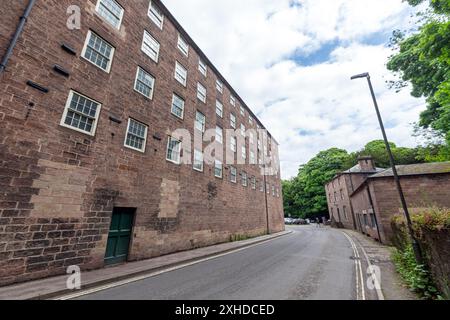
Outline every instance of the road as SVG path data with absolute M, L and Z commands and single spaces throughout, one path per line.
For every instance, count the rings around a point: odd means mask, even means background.
M 339 230 L 309 226 L 290 227 L 294 233 L 244 250 L 142 280 L 80 297 L 77 299 L 94 300 L 112 300 L 116 299 L 131 300 L 252 300 L 354 300 L 357 296 L 354 255 L 350 242 Z

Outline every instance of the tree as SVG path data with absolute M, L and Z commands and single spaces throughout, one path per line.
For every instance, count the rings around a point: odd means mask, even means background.
M 441 147 L 448 150 L 440 151 L 441 157 L 450 154 L 450 31 L 450 0 L 430 0 L 430 10 L 423 14 L 422 24 L 419 28 L 418 32 L 408 36 L 403 32 L 395 31 L 392 40 L 392 45 L 400 51 L 391 57 L 387 66 L 389 70 L 399 73 L 402 80 L 392 83 L 393 87 L 399 90 L 404 87 L 406 83 L 411 83 L 412 87 L 411 94 L 415 97 L 427 97 L 427 110 L 421 114 L 419 124 L 422 128 L 434 130 L 445 139 L 446 145 Z M 408 0 L 409 4 L 417 6 L 426 0 Z
M 285 212 L 295 217 L 307 218 L 311 218 L 328 215 L 328 209 L 326 195 L 324 185 L 332 179 L 338 172 L 342 171 L 349 155 L 345 150 L 334 148 L 321 152 L 306 164 L 301 166 L 297 177 L 288 181 L 284 181 L 283 186 L 283 194 L 285 206 Z

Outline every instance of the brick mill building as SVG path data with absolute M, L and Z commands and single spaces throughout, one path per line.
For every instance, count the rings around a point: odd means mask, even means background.
M 0 285 L 65 273 L 67 266 L 79 265 L 83 270 L 101 268 L 107 264 L 138 260 L 228 241 L 235 235 L 255 236 L 284 230 L 277 142 L 269 135 L 245 134 L 250 129 L 264 129 L 263 125 L 160 1 L 128 0 L 18 0 L 0 2 L 0 57 L 9 57 L 0 75 Z M 217 159 L 211 163 L 204 161 L 203 149 L 208 143 L 195 144 L 194 137 L 202 136 L 207 128 L 215 131 L 214 143 L 224 150 L 230 145 L 233 160 L 245 160 L 242 164 L 230 165 Z M 16 42 L 11 40 L 17 31 L 20 18 L 29 14 Z M 271 159 L 272 174 L 263 174 L 261 160 Z M 225 138 L 224 129 L 237 129 L 238 138 Z M 174 135 L 178 128 L 190 134 L 187 138 Z M 191 150 L 182 148 L 187 141 L 196 147 Z M 77 10 L 80 14 L 80 29 L 76 28 Z M 181 163 L 182 158 L 193 160 L 188 164 Z M 14 44 L 11 57 L 6 53 Z
M 372 159 L 368 158 L 359 159 L 364 163 L 372 163 L 373 174 L 369 174 L 365 168 L 365 173 L 356 175 L 347 173 L 336 178 L 326 186 L 329 196 L 330 215 L 335 222 L 341 220 L 342 224 L 338 226 L 359 231 L 383 243 L 390 243 L 393 235 L 391 224 L 393 216 L 403 214 L 399 197 L 395 184 L 392 169 L 381 170 L 374 167 Z M 425 208 L 434 207 L 450 208 L 450 161 L 441 163 L 432 163 L 397 166 L 403 190 L 410 212 L 413 213 Z M 352 183 L 343 185 L 344 200 L 335 202 L 333 194 L 337 190 L 333 185 L 337 186 L 344 175 Z M 349 206 L 351 215 L 349 220 L 342 220 L 338 213 L 343 211 L 337 209 L 336 203 Z M 352 175 L 355 179 L 350 179 Z

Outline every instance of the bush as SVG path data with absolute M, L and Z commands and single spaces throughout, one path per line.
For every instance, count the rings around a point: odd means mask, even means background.
M 429 300 L 442 299 L 433 281 L 430 273 L 425 266 L 417 264 L 412 246 L 410 245 L 403 251 L 396 249 L 393 254 L 393 259 L 397 270 L 410 289 L 418 294 L 423 298 Z

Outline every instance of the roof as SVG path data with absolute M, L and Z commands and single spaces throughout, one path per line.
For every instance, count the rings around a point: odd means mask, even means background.
M 399 175 L 402 176 L 432 175 L 433 174 L 450 174 L 450 162 L 442 162 L 440 163 L 428 163 L 422 164 L 404 165 L 396 166 Z M 359 192 L 362 187 L 368 183 L 366 182 L 370 179 L 388 177 L 392 177 L 393 175 L 392 168 L 381 171 L 381 172 L 368 176 L 366 180 L 362 183 L 354 190 L 350 196 L 352 196 L 358 192 Z
M 406 165 L 396 166 L 399 175 L 402 176 L 423 175 L 436 174 L 446 174 L 446 173 L 450 174 L 450 162 L 441 162 L 439 163 L 430 163 L 420 164 Z M 391 168 L 378 173 L 371 176 L 368 178 L 374 178 L 389 177 L 393 176 L 392 168 Z
M 196 43 L 165 5 L 161 0 L 154 1 L 158 7 L 162 10 L 164 14 L 174 25 L 177 30 L 183 37 L 193 48 L 200 57 L 201 59 L 205 61 L 210 69 L 212 69 L 221 82 L 228 88 L 235 98 L 239 100 L 240 104 L 247 110 L 252 117 L 261 127 L 267 131 L 269 137 L 278 145 L 280 144 L 278 142 L 264 125 L 259 118 L 244 101 L 237 92 L 230 84 Z
M 362 170 L 360 165 L 358 164 L 348 170 L 342 172 L 341 174 L 359 173 L 371 174 L 385 170 L 386 169 L 379 168 L 375 168 L 375 171 L 364 171 Z

